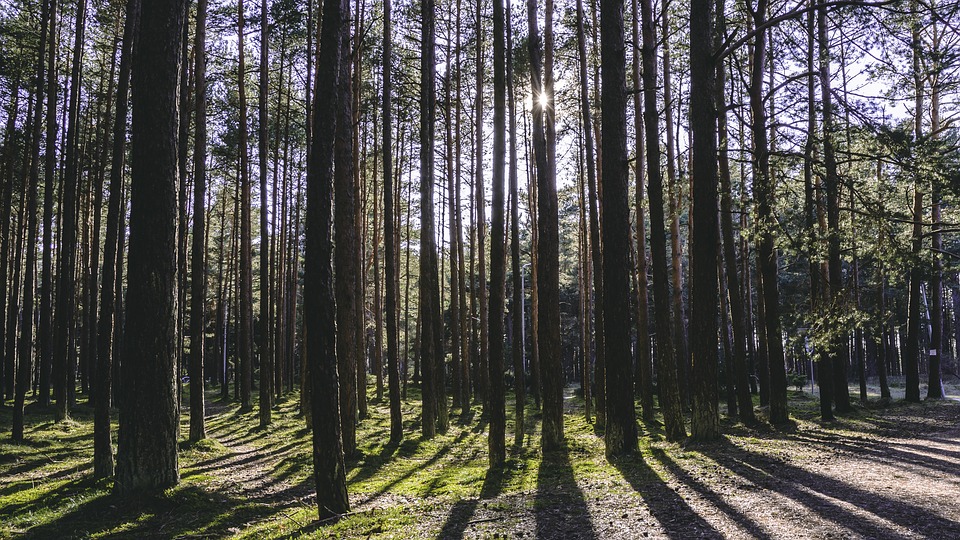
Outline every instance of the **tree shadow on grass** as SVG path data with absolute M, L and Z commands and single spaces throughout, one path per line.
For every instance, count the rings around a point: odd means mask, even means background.
M 47 523 L 26 529 L 21 537 L 29 539 L 72 538 L 84 538 L 94 535 L 107 535 L 113 538 L 171 538 L 185 536 L 212 537 L 225 537 L 231 534 L 230 528 L 238 524 L 263 519 L 276 512 L 271 506 L 223 496 L 219 493 L 209 492 L 193 484 L 175 489 L 159 496 L 120 497 L 107 493 L 97 495 L 77 505 L 60 517 Z M 69 505 L 67 498 L 72 499 L 85 481 L 78 481 L 58 489 L 51 499 L 45 496 L 34 503 L 46 506 Z M 94 487 L 92 481 L 87 481 L 86 488 Z
M 491 469 L 487 471 L 479 497 L 459 500 L 452 507 L 438 536 L 442 540 L 451 540 L 463 538 L 469 525 L 477 522 L 471 521 L 482 501 L 497 498 L 500 494 L 504 486 L 515 473 L 516 469 L 510 466 L 509 460 L 503 466 Z
M 577 484 L 569 456 L 569 450 L 565 447 L 561 450 L 544 453 L 538 472 L 536 497 L 534 503 L 536 522 L 536 537 L 541 540 L 558 539 L 575 539 L 592 540 L 598 538 L 594 529 L 584 493 Z
M 701 516 L 675 491 L 665 484 L 658 474 L 638 455 L 615 459 L 610 461 L 620 472 L 633 489 L 640 495 L 649 511 L 661 525 L 668 537 L 677 539 L 698 538 L 724 538 L 721 533 Z

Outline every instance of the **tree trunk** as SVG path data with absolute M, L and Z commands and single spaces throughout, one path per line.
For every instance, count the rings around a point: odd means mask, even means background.
M 121 408 L 115 492 L 123 496 L 142 491 L 157 491 L 178 484 L 177 444 L 178 432 L 175 389 L 176 335 L 177 220 L 178 140 L 177 90 L 181 43 L 186 16 L 186 2 L 182 0 L 155 0 L 144 4 L 137 45 L 134 49 L 132 92 L 132 169 L 130 235 L 125 331 L 136 338 L 123 341 L 122 380 L 126 397 Z
M 331 263 L 331 200 L 333 196 L 335 143 L 338 134 L 334 128 L 342 116 L 337 113 L 345 104 L 339 102 L 344 95 L 340 90 L 343 35 L 349 32 L 349 23 L 343 0 L 324 0 L 316 85 L 314 96 L 313 140 L 307 176 L 306 256 L 305 260 L 304 303 L 306 358 L 309 371 L 313 425 L 313 461 L 320 520 L 334 518 L 349 511 L 349 501 L 346 489 L 340 413 L 337 349 L 336 303 Z M 347 327 L 341 334 L 353 332 L 352 327 Z
M 345 23 L 341 35 L 339 70 L 338 103 L 336 127 L 334 193 L 334 225 L 336 236 L 334 247 L 335 290 L 337 313 L 337 328 L 341 329 L 337 336 L 337 360 L 340 377 L 339 395 L 341 430 L 344 454 L 349 457 L 356 453 L 357 397 L 357 373 L 358 359 L 363 353 L 363 342 L 357 340 L 358 332 L 342 331 L 357 327 L 362 307 L 353 287 L 355 278 L 360 271 L 357 254 L 359 248 L 357 227 L 353 161 L 353 118 L 350 26 Z M 349 2 L 344 0 L 340 10 L 346 21 L 350 17 Z
M 716 64 L 712 57 L 714 38 L 714 0 L 692 0 L 690 7 L 691 78 L 690 95 L 690 125 L 692 129 L 692 169 L 691 264 L 691 326 L 697 329 L 691 339 L 692 367 L 692 439 L 699 441 L 712 441 L 720 438 L 718 391 L 718 337 L 717 333 L 718 297 L 718 171 L 716 91 Z
M 660 165 L 659 125 L 657 99 L 656 43 L 657 39 L 651 0 L 641 0 L 644 107 L 643 111 L 646 142 L 647 173 L 651 228 L 651 259 L 653 263 L 653 287 L 656 335 L 658 336 L 656 348 L 659 402 L 664 416 L 665 437 L 670 441 L 682 441 L 686 435 L 679 392 L 671 320 L 666 248 L 666 240 L 662 175 Z
M 260 363 L 259 386 L 259 426 L 264 427 L 271 423 L 271 408 L 273 397 L 273 364 L 271 307 L 270 252 L 270 233 L 268 223 L 268 212 L 269 196 L 267 188 L 269 141 L 269 113 L 268 108 L 269 74 L 269 9 L 268 0 L 260 0 L 260 53 L 258 105 L 259 123 L 258 151 L 260 194 L 260 288 L 259 307 L 261 332 L 258 350 Z
M 391 108 L 392 90 L 392 11 L 391 0 L 383 0 L 384 17 L 383 40 L 383 160 L 384 219 L 385 241 L 386 319 L 388 376 L 390 407 L 390 442 L 397 445 L 403 439 L 403 429 L 401 412 L 397 316 L 398 288 L 396 263 L 397 249 L 395 241 L 394 184 L 392 157 L 392 112 Z
M 190 329 L 191 352 L 189 369 L 190 391 L 190 441 L 197 441 L 205 438 L 204 362 L 206 278 L 205 241 L 206 231 L 205 201 L 206 197 L 206 165 L 207 143 L 206 108 L 207 91 L 206 70 L 206 16 L 207 0 L 198 0 L 195 39 L 195 69 L 196 113 L 194 147 L 194 193 L 191 284 Z
M 239 54 L 238 77 L 239 112 L 240 198 L 239 297 L 239 336 L 238 334 L 240 396 L 241 410 L 249 410 L 253 407 L 251 402 L 253 367 L 253 325 L 252 274 L 251 185 L 249 167 L 246 86 L 246 72 L 244 42 L 245 23 L 244 0 L 238 0 L 238 46 Z

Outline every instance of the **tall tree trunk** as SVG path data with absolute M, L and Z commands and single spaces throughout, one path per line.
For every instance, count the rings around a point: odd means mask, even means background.
M 196 114 L 194 142 L 194 193 L 191 283 L 190 329 L 191 354 L 189 369 L 190 391 L 190 441 L 197 441 L 205 438 L 204 364 L 206 279 L 206 252 L 204 244 L 206 233 L 205 201 L 206 197 L 206 165 L 207 143 L 206 110 L 207 89 L 206 72 L 206 18 L 207 0 L 198 0 L 194 51 L 195 57 L 195 70 Z
M 931 297 L 930 316 L 930 353 L 928 361 L 928 376 L 927 399 L 942 399 L 945 395 L 941 375 L 944 354 L 943 303 L 943 265 L 941 255 L 943 249 L 941 205 L 941 196 L 937 181 L 932 181 L 931 186 L 931 208 L 933 265 L 929 285 Z M 940 111 L 941 88 L 940 77 L 941 62 L 938 55 L 934 55 L 935 66 L 930 71 L 931 83 L 931 133 L 938 138 L 941 130 Z M 936 22 L 934 22 L 934 33 L 938 36 L 934 44 L 935 52 L 939 52 L 939 35 L 936 31 Z
M 422 0 L 420 127 L 420 167 L 421 171 L 420 192 L 421 229 L 420 246 L 420 295 L 421 331 L 420 347 L 423 381 L 423 407 L 422 430 L 425 437 L 431 437 L 444 427 L 437 422 L 441 409 L 447 407 L 443 388 L 437 385 L 439 378 L 437 371 L 444 369 L 442 345 L 442 326 L 440 306 L 438 266 L 434 209 L 434 138 L 436 107 L 435 84 L 436 71 L 435 48 L 435 0 Z
M 251 189 L 248 140 L 246 85 L 246 70 L 244 44 L 245 21 L 244 0 L 238 0 L 238 46 L 239 54 L 238 77 L 239 113 L 240 199 L 239 296 L 239 373 L 241 410 L 250 410 L 252 406 L 251 400 L 253 369 L 253 339 L 252 270 Z
M 476 128 L 475 177 L 474 193 L 475 197 L 475 224 L 477 248 L 477 281 L 472 285 L 478 288 L 479 320 L 479 358 L 476 381 L 476 385 L 483 404 L 483 415 L 488 418 L 489 398 L 489 379 L 488 375 L 489 347 L 489 316 L 488 289 L 486 267 L 486 226 L 485 209 L 486 203 L 484 181 L 484 161 L 483 138 L 484 116 L 483 112 L 484 98 L 483 82 L 485 70 L 483 52 L 484 38 L 482 8 L 484 4 L 483 0 L 478 0 L 476 9 L 477 13 L 477 60 L 476 75 L 475 124 Z
M 273 364 L 271 307 L 270 252 L 270 233 L 268 223 L 268 206 L 269 196 L 267 188 L 269 141 L 269 118 L 268 103 L 269 81 L 269 0 L 260 0 L 260 53 L 258 105 L 259 123 L 258 153 L 260 192 L 260 293 L 259 304 L 261 333 L 258 350 L 260 362 L 259 391 L 259 426 L 264 427 L 271 423 L 271 408 L 273 396 Z
M 344 94 L 340 92 L 343 34 L 349 33 L 349 20 L 344 8 L 345 0 L 324 0 L 314 104 L 313 138 L 307 176 L 306 254 L 305 259 L 304 302 L 306 362 L 309 367 L 313 429 L 312 445 L 319 519 L 334 518 L 350 510 L 346 487 L 340 413 L 337 349 L 336 306 L 331 259 L 333 250 L 331 234 L 331 202 L 334 185 L 335 140 L 339 134 L 334 128 L 341 117 L 338 112 L 345 104 L 339 102 Z M 346 327 L 341 334 L 352 333 L 352 327 Z
M 776 223 L 772 211 L 774 193 L 772 181 L 769 175 L 769 152 L 766 125 L 766 113 L 763 96 L 763 80 L 766 52 L 767 28 L 757 32 L 754 42 L 751 71 L 750 106 L 753 117 L 754 181 L 754 195 L 756 199 L 759 234 L 757 257 L 758 272 L 760 276 L 763 308 L 763 315 L 760 320 L 764 326 L 766 361 L 769 368 L 770 422 L 777 424 L 788 421 L 786 390 L 786 375 L 781 330 L 779 302 L 778 263 L 774 233 Z M 755 8 L 750 8 L 755 28 L 762 28 L 766 21 L 767 0 L 758 0 Z M 766 383 L 761 379 L 761 387 Z
M 130 242 L 128 258 L 128 283 L 125 331 L 136 338 L 123 341 L 122 380 L 126 396 L 121 409 L 115 492 L 123 496 L 142 491 L 156 491 L 178 484 L 177 444 L 178 434 L 175 388 L 176 336 L 176 313 L 178 142 L 177 89 L 181 43 L 186 16 L 186 2 L 182 0 L 156 0 L 144 3 L 137 45 L 134 50 L 132 92 L 132 172 Z
M 686 436 L 678 385 L 671 319 L 667 260 L 663 189 L 660 159 L 659 126 L 658 122 L 656 52 L 657 37 L 653 14 L 652 0 L 641 0 L 644 107 L 643 113 L 646 142 L 647 173 L 651 228 L 651 259 L 653 263 L 653 290 L 656 334 L 658 338 L 656 350 L 659 400 L 664 417 L 664 426 L 666 438 L 671 441 L 682 441 Z
M 59 242 L 56 300 L 56 323 L 54 339 L 54 358 L 56 410 L 55 418 L 59 421 L 68 418 L 71 390 L 70 335 L 74 321 L 76 286 L 75 277 L 76 255 L 78 242 L 77 227 L 77 199 L 79 179 L 79 137 L 80 75 L 86 20 L 86 0 L 80 0 L 76 15 L 75 41 L 72 61 L 67 130 L 65 142 L 65 173 L 63 178 L 61 198 L 62 208 Z
M 590 253 L 594 292 L 596 374 L 595 379 L 596 384 L 597 426 L 601 428 L 606 424 L 605 376 L 606 368 L 605 339 L 606 335 L 604 314 L 603 259 L 600 224 L 598 214 L 596 162 L 594 158 L 593 122 L 587 85 L 587 55 L 583 24 L 584 14 L 582 0 L 577 0 L 577 39 L 578 45 L 581 115 L 585 145 L 588 194 L 589 198 L 587 202 L 589 223 Z
M 526 377 L 524 366 L 524 336 L 523 329 L 524 309 L 522 272 L 520 260 L 518 167 L 516 108 L 513 63 L 513 32 L 510 1 L 505 6 L 506 30 L 506 71 L 507 101 L 510 139 L 509 156 L 509 167 L 510 219 L 511 227 L 510 234 L 512 283 L 511 318 L 513 341 L 511 350 L 513 362 L 515 399 L 516 397 L 514 445 L 522 445 L 524 437 Z
M 27 248 L 24 285 L 23 312 L 23 327 L 21 331 L 16 375 L 11 369 L 7 375 L 12 381 L 15 375 L 14 404 L 12 423 L 12 440 L 16 443 L 24 442 L 24 405 L 26 393 L 31 381 L 31 366 L 33 343 L 34 281 L 36 263 L 37 197 L 39 178 L 41 120 L 43 111 L 44 75 L 47 67 L 44 55 L 49 40 L 51 49 L 53 48 L 55 24 L 55 5 L 52 0 L 41 5 L 41 27 L 37 59 L 37 84 L 35 92 L 35 104 L 30 121 L 30 161 L 29 184 L 25 192 L 27 200 L 25 210 L 26 214 L 21 213 L 21 222 L 25 223 L 27 228 Z
M 505 446 L 505 398 L 503 374 L 504 370 L 504 314 L 505 278 L 504 174 L 506 142 L 505 41 L 505 21 L 503 0 L 493 0 L 493 42 L 494 100 L 493 143 L 492 206 L 491 239 L 490 247 L 491 257 L 491 286 L 489 302 L 489 346 L 488 373 L 489 389 L 488 394 L 490 430 L 488 439 L 490 468 L 501 466 L 506 457 Z
M 839 318 L 844 308 L 845 300 L 844 287 L 842 281 L 842 270 L 840 236 L 840 183 L 835 154 L 832 96 L 830 78 L 831 74 L 826 9 L 822 8 L 818 12 L 818 34 L 820 61 L 819 71 L 823 117 L 822 123 L 823 153 L 825 173 L 824 177 L 827 197 L 828 243 L 828 277 L 827 284 L 829 307 L 832 317 Z M 846 332 L 839 329 L 833 329 L 827 354 L 832 357 L 832 373 L 823 370 L 823 375 L 832 377 L 833 389 L 836 412 L 842 414 L 851 410 L 847 377 L 847 356 L 848 348 Z M 771 363 L 771 377 L 776 366 Z
M 679 127 L 674 120 L 674 99 L 672 95 L 672 68 L 669 42 L 669 23 L 668 10 L 663 8 L 661 16 L 663 47 L 663 86 L 667 182 L 670 228 L 671 262 L 670 268 L 673 334 L 678 374 L 678 385 L 682 404 L 685 410 L 690 406 L 690 352 L 688 344 L 683 299 L 682 247 L 680 238 L 681 190 L 676 169 L 677 160 L 675 134 Z
M 351 46 L 349 24 L 344 24 L 341 36 L 339 69 L 338 102 L 336 129 L 334 189 L 334 226 L 336 233 L 334 248 L 335 289 L 337 312 L 337 327 L 343 330 L 357 327 L 362 307 L 353 287 L 355 278 L 359 272 L 357 252 L 359 248 L 357 228 L 353 160 L 353 112 L 351 66 Z M 344 454 L 349 457 L 356 453 L 357 395 L 357 373 L 358 359 L 363 353 L 362 341 L 358 341 L 358 332 L 342 331 L 337 334 L 337 359 L 340 378 L 340 420 Z M 350 20 L 349 0 L 342 0 L 341 12 L 345 20 Z
M 643 204 L 645 155 L 644 140 L 643 108 L 641 101 L 641 89 L 643 85 L 640 68 L 642 52 L 642 44 L 639 31 L 641 14 L 638 0 L 632 0 L 632 38 L 635 45 L 632 51 L 632 76 L 635 89 L 633 93 L 635 145 L 635 199 L 637 250 L 636 258 L 637 266 L 637 315 L 636 319 L 637 335 L 637 363 L 634 377 L 635 389 L 640 395 L 642 416 L 645 421 L 654 419 L 653 400 L 653 368 L 650 356 L 651 345 L 649 331 L 648 278 L 646 247 L 646 228 Z
M 386 317 L 388 380 L 390 407 L 390 442 L 396 444 L 402 440 L 403 434 L 401 407 L 397 316 L 398 291 L 397 270 L 397 254 L 394 207 L 394 174 L 392 162 L 392 112 L 391 108 L 392 88 L 392 0 L 384 0 L 383 55 L 383 169 L 385 252 L 386 308 Z
M 717 332 L 718 298 L 718 171 L 716 91 L 716 65 L 711 53 L 714 42 L 714 0 L 692 0 L 690 7 L 691 78 L 690 95 L 690 123 L 692 130 L 692 190 L 693 195 L 691 223 L 691 325 L 697 329 L 691 340 L 692 366 L 692 438 L 699 441 L 711 441 L 720 438 L 718 391 L 718 336 Z
M 601 0 L 601 64 L 602 68 L 601 109 L 602 122 L 601 143 L 604 153 L 603 167 L 601 175 L 603 189 L 602 210 L 604 218 L 603 235 L 603 298 L 602 307 L 610 316 L 602 330 L 606 335 L 608 357 L 607 376 L 605 380 L 607 416 L 605 435 L 605 448 L 608 456 L 634 452 L 638 445 L 631 372 L 632 364 L 630 336 L 630 270 L 629 252 L 623 247 L 630 245 L 630 215 L 628 203 L 628 165 L 626 147 L 626 65 L 623 11 L 623 0 Z
M 58 125 L 56 112 L 57 108 L 59 83 L 57 75 L 57 29 L 57 10 L 58 0 L 49 0 L 50 36 L 50 46 L 47 50 L 47 90 L 46 123 L 44 167 L 43 246 L 53 246 L 53 207 L 55 196 L 55 174 L 57 163 L 57 135 Z M 40 388 L 40 403 L 45 407 L 50 404 L 50 388 L 52 383 L 53 347 L 53 308 L 52 304 L 53 284 L 53 261 L 51 249 L 45 249 L 42 254 L 41 269 L 39 340 Z M 38 97 L 38 109 L 42 99 Z

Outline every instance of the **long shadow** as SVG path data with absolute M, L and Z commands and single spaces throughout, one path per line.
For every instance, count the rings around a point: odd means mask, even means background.
M 845 483 L 831 477 L 811 472 L 778 459 L 751 453 L 748 459 L 730 455 L 722 451 L 712 452 L 708 450 L 704 452 L 725 467 L 763 489 L 778 493 L 794 500 L 817 513 L 824 518 L 867 538 L 888 538 L 897 536 L 887 529 L 870 522 L 829 500 L 825 497 L 847 502 L 869 513 L 929 537 L 944 538 L 949 537 L 960 538 L 960 522 L 944 518 L 922 507 L 876 494 Z
M 544 453 L 537 476 L 537 490 L 534 504 L 536 523 L 536 537 L 541 540 L 558 539 L 575 539 L 590 540 L 597 539 L 584 493 L 577 484 L 570 461 L 568 448 L 564 448 L 558 451 Z
M 469 525 L 473 523 L 472 519 L 481 501 L 496 498 L 502 491 L 503 486 L 513 474 L 514 468 L 505 465 L 501 467 L 488 470 L 483 483 L 479 497 L 459 500 L 452 507 L 438 536 L 439 540 L 453 540 L 463 538 Z
M 688 505 L 678 493 L 668 487 L 651 467 L 638 456 L 619 459 L 612 462 L 635 491 L 640 495 L 650 512 L 661 525 L 669 538 L 685 539 L 692 538 L 724 538 L 721 533 Z
M 909 445 L 897 442 L 875 441 L 861 438 L 841 440 L 836 440 L 811 433 L 807 433 L 802 436 L 793 437 L 792 440 L 813 445 L 824 446 L 836 451 L 845 451 L 893 466 L 906 469 L 919 469 L 918 474 L 925 474 L 924 468 L 952 476 L 960 476 L 957 463 L 933 456 L 920 454 L 906 450 L 899 449 L 894 446 L 906 446 L 932 453 L 960 454 L 940 449 L 931 449 L 916 445 Z
M 754 537 L 761 539 L 771 539 L 772 537 L 760 528 L 759 524 L 749 518 L 726 502 L 722 497 L 689 474 L 686 470 L 669 457 L 662 449 L 653 448 L 651 452 L 655 459 L 685 485 L 693 490 L 724 513 Z
M 178 489 L 171 495 L 155 497 L 119 497 L 106 493 L 89 499 L 54 521 L 27 529 L 20 538 L 33 539 L 66 538 L 85 538 L 91 535 L 104 534 L 120 538 L 172 538 L 184 536 L 207 537 L 225 537 L 231 534 L 230 528 L 238 523 L 246 523 L 263 519 L 275 512 L 269 505 L 253 504 L 206 491 L 194 485 Z M 70 486 L 71 495 L 78 486 Z M 50 504 L 45 497 L 40 504 Z M 124 525 L 122 532 L 115 529 Z

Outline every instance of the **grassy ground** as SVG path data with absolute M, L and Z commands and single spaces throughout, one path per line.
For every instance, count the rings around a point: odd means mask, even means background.
M 92 481 L 92 418 L 89 408 L 78 406 L 71 421 L 54 424 L 51 411 L 27 408 L 27 444 L 11 445 L 6 434 L 0 446 L 0 538 L 443 538 L 497 538 L 792 537 L 937 538 L 960 537 L 960 501 L 943 495 L 960 491 L 960 404 L 952 401 L 859 408 L 852 414 L 824 426 L 817 421 L 817 403 L 808 394 L 790 393 L 794 425 L 784 431 L 724 421 L 725 441 L 710 446 L 680 446 L 663 442 L 658 424 L 643 425 L 640 454 L 611 462 L 604 458 L 602 438 L 583 417 L 581 400 L 567 391 L 566 449 L 544 455 L 539 452 L 539 421 L 530 405 L 524 444 L 510 447 L 507 465 L 499 472 L 486 471 L 486 432 L 479 424 L 479 407 L 452 417 L 449 431 L 428 441 L 419 438 L 418 403 L 414 389 L 403 405 L 406 439 L 399 445 L 385 446 L 389 431 L 387 403 L 373 403 L 357 434 L 361 454 L 347 459 L 348 483 L 353 512 L 337 523 L 316 523 L 309 435 L 292 397 L 278 404 L 272 427 L 257 429 L 257 411 L 240 414 L 236 405 L 208 396 L 208 440 L 180 449 L 181 484 L 157 497 L 134 500 L 110 496 L 110 481 Z M 0 428 L 9 433 L 10 408 L 0 409 Z M 508 442 L 514 425 L 508 422 Z

